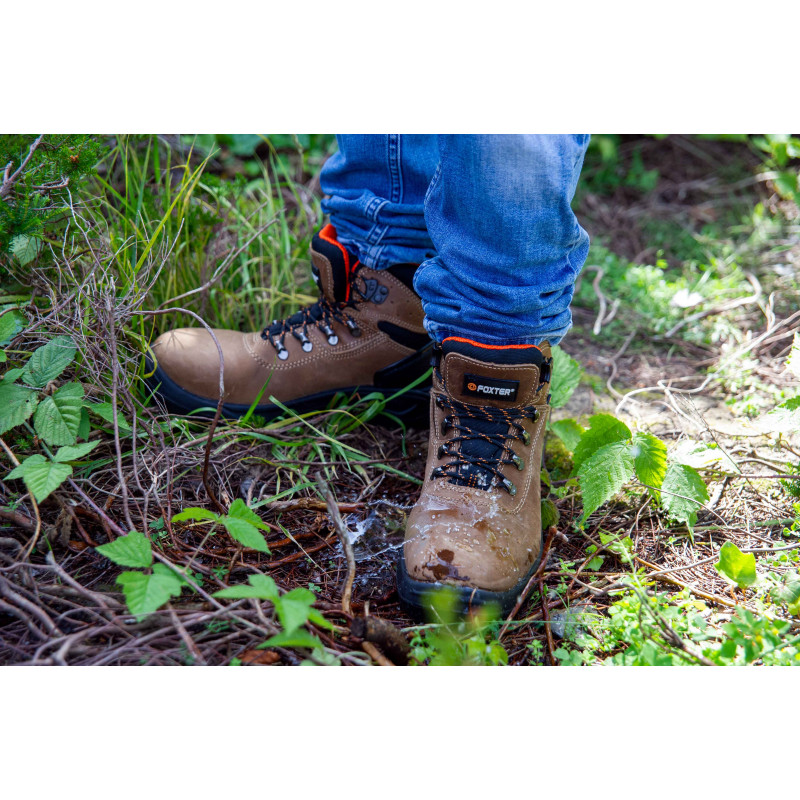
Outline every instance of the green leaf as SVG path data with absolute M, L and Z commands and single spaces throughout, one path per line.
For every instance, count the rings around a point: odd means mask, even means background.
M 101 443 L 97 442 L 87 442 L 71 446 L 61 446 L 53 457 L 56 462 L 67 462 L 81 459 Z
M 605 557 L 601 555 L 592 558 L 587 564 L 587 568 L 591 571 L 597 571 L 602 565 L 605 559 Z
M 625 424 L 609 414 L 598 414 L 591 417 L 589 421 L 589 427 L 582 436 L 573 453 L 574 474 L 578 473 L 583 462 L 602 447 L 614 442 L 631 439 L 631 432 Z
M 552 351 L 553 362 L 552 367 L 552 377 L 550 385 L 551 400 L 550 404 L 552 408 L 560 408 L 566 404 L 579 384 L 582 372 L 579 363 L 562 350 L 560 346 L 553 346 Z
M 95 550 L 120 566 L 148 568 L 152 563 L 152 550 L 150 541 L 145 535 L 137 531 L 133 531 L 128 534 L 120 537 L 110 543 L 98 546 Z
M 284 631 L 272 637 L 258 646 L 258 650 L 271 647 L 300 647 L 312 649 L 322 648 L 322 642 L 306 630 L 302 628 L 290 633 Z
M 74 360 L 76 348 L 72 338 L 68 336 L 62 336 L 52 340 L 35 351 L 27 363 L 23 377 L 24 382 L 34 387 L 44 387 L 51 381 L 55 380 Z
M 24 368 L 14 368 L 8 370 L 4 373 L 0 382 L 5 383 L 11 383 L 17 380 L 24 372 Z
M 227 587 L 214 593 L 215 597 L 234 599 L 245 598 L 253 598 L 267 600 L 275 603 L 279 596 L 279 592 L 276 583 L 271 577 L 259 574 L 253 574 L 248 577 L 250 585 L 242 585 Z
M 91 426 L 88 411 L 85 406 L 81 408 L 81 415 L 77 435 L 79 439 L 88 439 L 91 431 Z
M 778 587 L 772 589 L 771 593 L 778 601 L 787 605 L 789 613 L 796 616 L 800 616 L 800 576 L 795 571 L 786 575 L 784 584 Z
M 286 632 L 290 633 L 304 625 L 308 620 L 311 607 L 316 599 L 314 593 L 303 587 L 298 587 L 281 596 L 275 603 L 275 608 L 282 626 Z
M 36 237 L 20 234 L 11 240 L 9 248 L 12 253 L 16 258 L 21 266 L 25 266 L 31 262 L 39 252 L 41 245 L 41 240 Z
M 241 498 L 237 498 L 230 506 L 226 517 L 245 521 L 258 528 L 269 531 L 270 527 L 265 523 L 261 519 L 253 510 L 251 510 Z
M 219 515 L 205 508 L 188 508 L 172 516 L 172 522 L 209 520 L 218 521 L 221 519 Z
M 569 451 L 574 453 L 574 451 L 586 429 L 585 429 L 573 419 L 565 419 L 550 423 L 550 427 L 554 434 L 559 437 Z
M 58 464 L 46 458 L 40 454 L 35 454 L 28 457 L 10 473 L 6 477 L 6 479 L 22 479 L 26 486 L 37 502 L 41 502 L 65 481 L 72 473 L 72 466 L 65 464 Z
M 113 426 L 114 418 L 112 403 L 87 403 L 86 406 L 90 412 L 95 414 Z M 131 426 L 127 421 L 121 412 L 118 409 L 116 417 L 119 431 L 125 434 L 129 434 L 133 432 Z
M 701 476 L 693 467 L 681 464 L 670 463 L 661 487 L 661 503 L 673 520 L 684 522 L 691 532 L 696 521 L 698 508 L 709 499 L 707 488 Z
M 10 310 L 0 315 L 0 347 L 4 347 L 19 333 L 25 328 L 26 322 L 26 317 L 20 312 L 16 310 Z
M 180 595 L 183 583 L 178 577 L 169 571 L 167 575 L 161 570 L 150 575 L 140 572 L 126 571 L 119 575 L 116 582 L 122 586 L 127 606 L 130 612 L 140 618 L 144 617 L 155 611 L 167 602 L 172 597 Z
M 633 437 L 631 446 L 634 459 L 635 472 L 637 477 L 643 484 L 656 489 L 660 488 L 667 471 L 667 449 L 665 444 L 655 436 L 645 433 L 636 433 Z
M 38 398 L 35 391 L 19 385 L 11 383 L 1 382 L 0 387 L 0 435 L 21 424 L 32 415 L 38 403 Z
M 583 501 L 583 509 L 582 522 L 605 502 L 615 495 L 632 476 L 634 472 L 634 460 L 629 444 L 623 440 L 602 446 L 581 465 L 578 475 Z
M 721 546 L 719 561 L 714 565 L 720 575 L 727 580 L 743 589 L 755 583 L 757 579 L 754 554 L 743 554 L 733 542 L 727 541 Z
M 75 443 L 80 422 L 83 399 L 83 388 L 78 382 L 66 384 L 60 388 L 51 396 L 47 396 L 39 403 L 34 416 L 34 427 L 38 435 L 49 445 L 71 445 Z
M 759 429 L 765 432 L 778 432 L 785 433 L 800 430 L 800 394 L 784 402 L 768 413 L 759 418 L 757 425 Z
M 231 537 L 245 546 L 260 552 L 269 553 L 269 549 L 263 535 L 254 525 L 247 521 L 234 517 L 222 517 L 220 520 Z

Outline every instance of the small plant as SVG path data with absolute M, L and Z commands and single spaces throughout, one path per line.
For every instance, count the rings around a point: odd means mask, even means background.
M 184 586 L 189 585 L 186 579 L 176 568 L 160 563 L 154 563 L 151 542 L 139 531 L 133 531 L 107 544 L 98 546 L 96 550 L 116 564 L 139 569 L 122 572 L 116 580 L 123 590 L 128 610 L 140 620 L 156 611 L 173 597 L 179 596 Z
M 231 537 L 245 546 L 257 551 L 269 554 L 269 549 L 261 530 L 270 530 L 269 526 L 261 520 L 259 516 L 249 508 L 241 498 L 237 498 L 229 507 L 227 514 L 218 514 L 204 508 L 193 507 L 188 508 L 172 517 L 172 522 L 193 521 L 210 522 L 222 525 Z

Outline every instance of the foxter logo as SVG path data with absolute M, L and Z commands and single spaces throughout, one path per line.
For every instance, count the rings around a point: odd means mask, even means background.
M 463 393 L 470 396 L 485 398 L 493 398 L 508 401 L 516 401 L 519 387 L 519 381 L 498 379 L 468 374 L 464 376 Z

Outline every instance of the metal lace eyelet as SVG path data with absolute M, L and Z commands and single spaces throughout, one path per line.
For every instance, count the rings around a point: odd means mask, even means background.
M 326 324 L 319 325 L 321 331 L 327 337 L 328 345 L 335 346 L 339 341 L 338 337 L 330 326 Z
M 531 441 L 531 437 L 529 432 L 528 431 L 523 429 L 522 434 L 522 436 L 523 444 L 527 446 L 530 445 Z
M 308 338 L 304 331 L 293 330 L 292 334 L 297 340 L 301 342 L 301 345 L 304 352 L 311 352 L 313 348 L 313 344 Z
M 441 477 L 444 473 L 441 467 L 437 467 L 432 470 L 430 477 L 430 479 L 435 479 Z
M 287 360 L 289 356 L 289 351 L 284 347 L 279 347 L 277 354 L 279 359 L 283 361 Z
M 362 332 L 358 326 L 351 318 L 346 318 L 345 323 L 351 334 L 353 336 L 357 338 L 361 336 Z
M 440 459 L 447 457 L 451 455 L 446 445 L 442 443 L 438 450 L 437 457 Z
M 516 495 L 517 490 L 514 484 L 508 479 L 504 478 L 501 484 L 508 492 L 512 497 Z
M 518 454 L 514 454 L 512 459 L 514 464 L 520 471 L 524 470 L 525 466 L 525 462 Z
M 449 416 L 447 416 L 442 420 L 441 429 L 442 434 L 446 434 L 448 428 L 452 427 L 452 418 Z

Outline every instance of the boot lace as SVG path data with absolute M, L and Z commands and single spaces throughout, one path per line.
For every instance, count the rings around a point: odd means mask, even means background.
M 438 458 L 449 457 L 449 462 L 434 469 L 430 478 L 449 478 L 452 483 L 483 489 L 502 487 L 513 497 L 516 493 L 516 486 L 501 472 L 505 466 L 512 465 L 521 471 L 525 468 L 525 461 L 510 448 L 514 441 L 520 441 L 527 446 L 532 439 L 521 423 L 526 419 L 535 421 L 540 413 L 534 406 L 516 408 L 499 408 L 491 406 L 475 406 L 463 403 L 446 395 L 437 393 L 434 398 L 437 406 L 448 412 L 442 422 L 442 434 L 453 433 L 439 449 Z
M 308 336 L 308 327 L 317 327 L 325 335 L 330 346 L 338 345 L 339 339 L 333 328 L 333 321 L 338 322 L 345 327 L 353 337 L 360 337 L 362 332 L 355 321 L 347 312 L 347 308 L 355 308 L 366 298 L 363 289 L 358 279 L 362 264 L 357 261 L 351 274 L 351 298 L 346 302 L 332 302 L 322 293 L 316 302 L 281 320 L 275 320 L 262 330 L 261 337 L 269 342 L 276 349 L 279 360 L 287 360 L 289 353 L 285 345 L 285 335 L 290 334 L 301 343 L 303 351 L 310 352 L 314 347 Z

